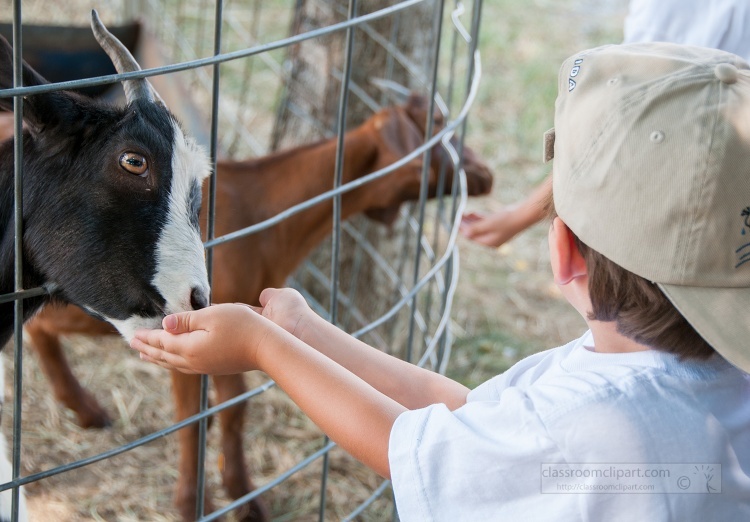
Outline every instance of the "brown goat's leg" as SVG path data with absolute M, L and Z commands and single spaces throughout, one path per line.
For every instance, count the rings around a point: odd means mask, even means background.
M 75 413 L 79 425 L 83 428 L 103 428 L 111 425 L 111 420 L 108 414 L 98 403 L 92 394 L 82 387 L 77 379 L 73 374 L 68 364 L 57 333 L 50 333 L 46 331 L 34 321 L 30 321 L 26 326 L 26 330 L 38 355 L 42 369 L 51 384 L 56 399 Z
M 245 411 L 246 407 L 244 402 L 220 412 L 219 416 L 221 427 L 221 438 L 223 458 L 222 476 L 224 487 L 230 497 L 234 499 L 240 498 L 255 488 L 247 472 L 243 450 L 243 435 Z M 213 377 L 216 388 L 218 402 L 223 402 L 239 395 L 247 391 L 242 374 Z M 237 518 L 243 522 L 264 522 L 270 519 L 266 505 L 260 498 L 256 498 L 238 511 Z
M 197 498 L 199 426 L 197 422 L 178 431 L 179 458 L 178 477 L 174 494 L 174 503 L 183 521 L 195 520 Z M 172 371 L 172 384 L 175 403 L 175 413 L 177 422 L 198 413 L 200 408 L 200 376 L 183 374 L 179 372 Z M 204 506 L 206 514 L 213 510 L 209 497 L 206 495 Z

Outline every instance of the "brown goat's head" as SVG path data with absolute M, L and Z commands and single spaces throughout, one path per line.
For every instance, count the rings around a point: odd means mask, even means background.
M 411 94 L 404 104 L 385 108 L 372 117 L 371 121 L 387 153 L 381 154 L 376 165 L 376 169 L 384 168 L 407 155 L 424 143 L 428 117 L 428 99 L 418 94 Z M 371 219 L 389 225 L 397 218 L 401 202 L 418 199 L 422 173 L 423 154 L 396 171 L 392 174 L 405 176 L 407 183 L 403 184 L 393 203 L 387 206 L 368 210 L 364 213 Z M 475 196 L 487 194 L 491 190 L 493 177 L 489 168 L 468 146 L 463 146 L 463 167 L 466 173 L 468 195 Z M 443 186 L 442 193 L 450 193 L 454 174 L 453 162 L 441 143 L 431 148 L 428 184 L 428 196 L 435 197 L 438 193 L 438 187 L 442 169 L 443 173 Z M 433 135 L 439 132 L 444 126 L 444 117 L 439 111 L 435 111 L 433 130 Z M 405 169 L 409 172 L 403 173 L 401 169 Z

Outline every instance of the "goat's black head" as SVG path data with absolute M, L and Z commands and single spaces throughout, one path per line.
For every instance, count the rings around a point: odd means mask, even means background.
M 23 214 L 24 268 L 28 285 L 46 285 L 58 298 L 81 306 L 92 314 L 112 322 L 128 340 L 138 327 L 157 327 L 165 314 L 206 306 L 209 291 L 198 221 L 201 182 L 211 171 L 205 152 L 187 137 L 146 79 L 125 81 L 127 107 L 114 108 L 70 92 L 60 91 L 27 96 L 24 100 L 24 159 Z M 13 162 L 11 141 L 0 147 L 0 293 L 11 291 L 13 250 L 12 182 Z M 120 73 L 140 69 L 128 51 L 103 26 L 94 12 L 91 19 L 94 33 Z M 0 43 L 0 87 L 7 88 L 11 79 L 12 49 L 4 39 Z M 47 82 L 24 62 L 23 79 L 25 87 Z M 0 98 L 0 108 L 12 109 L 12 98 Z M 0 346 L 5 340 L 2 328 L 0 324 Z

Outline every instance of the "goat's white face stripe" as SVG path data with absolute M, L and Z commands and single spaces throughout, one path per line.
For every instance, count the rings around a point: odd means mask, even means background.
M 172 161 L 172 179 L 167 217 L 157 244 L 156 257 L 156 270 L 152 283 L 166 301 L 164 313 L 168 314 L 191 310 L 191 293 L 193 289 L 201 289 L 207 297 L 209 292 L 203 245 L 198 231 L 192 224 L 190 197 L 196 183 L 200 186 L 205 178 L 210 175 L 210 163 L 204 150 L 191 138 L 185 136 L 179 127 L 175 125 Z M 126 339 L 130 340 L 137 328 L 160 328 L 161 318 L 151 318 L 134 316 L 125 320 L 109 320 Z
M 209 164 L 204 152 L 193 140 L 185 137 L 179 128 L 176 128 L 172 162 L 172 182 L 167 220 L 157 246 L 157 258 L 156 273 L 152 282 L 166 301 L 165 313 L 174 313 L 191 309 L 190 295 L 192 288 L 200 288 L 208 295 L 208 287 L 203 245 L 198 230 L 191 225 L 193 221 L 190 205 L 190 197 L 196 183 L 200 184 L 210 172 Z

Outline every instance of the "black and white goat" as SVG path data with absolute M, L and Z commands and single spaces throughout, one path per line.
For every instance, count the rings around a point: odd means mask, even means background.
M 211 173 L 206 153 L 185 133 L 145 78 L 123 81 L 128 106 L 116 108 L 72 92 L 56 91 L 24 96 L 23 117 L 26 129 L 23 134 L 23 287 L 45 286 L 50 294 L 24 300 L 24 318 L 29 318 L 48 300 L 78 304 L 92 315 L 110 322 L 129 340 L 138 327 L 158 327 L 165 314 L 205 307 L 208 303 L 209 288 L 198 222 L 202 181 Z M 0 295 L 14 292 L 14 167 L 13 140 L 0 143 Z M 103 25 L 94 10 L 91 25 L 98 42 L 112 59 L 118 74 L 141 69 L 129 52 Z M 0 35 L 0 90 L 12 87 L 12 47 Z M 14 325 L 13 302 L 0 303 L 0 349 L 10 338 Z M 11 479 L 4 438 L 0 435 L 0 480 L 6 482 Z M 49 83 L 24 62 L 23 86 L 33 86 Z M 5 492 L 0 497 L 0 519 L 8 514 L 9 501 Z M 12 110 L 13 97 L 0 97 L 0 110 Z
M 24 318 L 28 318 L 49 299 L 77 304 L 93 315 L 111 323 L 129 340 L 138 327 L 157 327 L 165 314 L 207 306 L 209 289 L 198 223 L 202 180 L 211 173 L 206 153 L 184 132 L 146 79 L 123 81 L 128 106 L 116 108 L 66 90 L 24 96 L 23 115 L 26 128 L 23 134 L 23 287 L 45 286 L 51 294 L 24 301 Z M 14 265 L 13 156 L 11 139 L 0 145 L 0 295 L 14 291 Z M 95 11 L 91 13 L 93 33 L 120 73 L 140 70 L 132 55 L 101 23 Z M 12 47 L 2 38 L 0 42 L 0 88 L 9 88 L 12 75 Z M 13 325 L 13 302 L 0 303 L 0 348 L 10 338 Z M 48 82 L 24 62 L 23 86 L 35 86 Z M 12 97 L 0 98 L 0 109 L 12 110 Z

